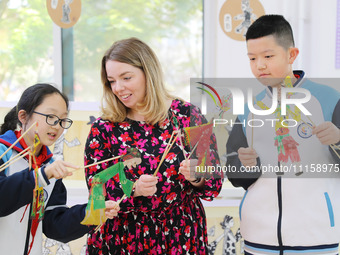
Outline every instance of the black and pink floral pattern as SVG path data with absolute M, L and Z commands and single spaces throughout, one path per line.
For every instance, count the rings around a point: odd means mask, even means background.
M 157 186 L 157 192 L 152 196 L 146 197 L 126 198 L 120 204 L 121 209 L 117 217 L 111 220 L 107 220 L 103 227 L 97 232 L 91 231 L 88 236 L 88 247 L 87 254 L 96 255 L 105 254 L 208 254 L 207 247 L 206 219 L 204 209 L 200 199 L 211 200 L 219 194 L 222 184 L 222 178 L 211 178 L 206 180 L 204 189 L 197 189 L 185 180 L 184 176 L 178 173 L 179 163 L 185 159 L 179 142 L 174 144 L 162 165 L 157 175 L 159 179 Z M 126 177 L 134 182 L 143 174 L 154 174 L 169 139 L 178 122 L 180 128 L 206 123 L 205 119 L 196 106 L 174 99 L 169 110 L 169 119 L 159 124 L 153 126 L 142 122 L 128 120 L 122 123 L 114 123 L 98 118 L 92 125 L 85 148 L 85 165 L 126 153 L 126 149 L 134 147 L 140 151 L 142 156 L 142 163 L 132 169 L 125 169 Z M 118 176 L 115 176 L 106 183 L 106 198 L 117 201 L 122 197 L 123 193 Z M 93 176 L 118 161 L 98 165 L 86 169 L 86 179 L 89 186 Z M 211 159 L 214 164 L 219 164 L 215 136 L 212 134 L 210 154 Z M 173 122 L 173 115 L 178 120 Z M 187 150 L 187 157 L 191 151 Z

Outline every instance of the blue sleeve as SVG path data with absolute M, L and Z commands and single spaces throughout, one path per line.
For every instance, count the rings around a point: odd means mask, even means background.
M 227 169 L 236 169 L 236 171 L 231 170 L 226 172 L 228 179 L 232 184 L 233 186 L 238 187 L 243 187 L 245 190 L 257 180 L 260 176 L 262 172 L 258 172 L 252 173 L 251 172 L 245 173 L 247 172 L 241 173 L 240 169 L 242 165 L 238 157 L 238 149 L 242 147 L 246 148 L 249 147 L 246 137 L 244 133 L 242 125 L 234 125 L 231 132 L 227 142 L 226 148 L 227 154 L 227 161 L 226 165 Z M 260 160 L 261 159 L 257 158 L 257 166 L 260 166 Z M 240 122 L 238 117 L 235 121 L 235 123 Z
M 85 234 L 89 232 L 90 227 L 80 224 L 80 222 L 84 219 L 85 215 L 85 209 L 87 204 L 80 205 L 76 205 L 70 208 L 66 206 L 67 192 L 65 187 L 61 179 L 56 181 L 55 185 L 50 198 L 47 205 L 43 221 L 43 233 L 48 237 L 64 243 L 68 242 L 81 237 Z
M 33 173 L 28 170 L 28 168 L 9 176 L 5 175 L 4 171 L 0 172 L 0 218 L 11 214 L 20 208 L 26 205 L 31 203 L 33 198 L 33 191 L 35 184 Z M 0 166 L 4 163 L 1 159 L 0 161 Z

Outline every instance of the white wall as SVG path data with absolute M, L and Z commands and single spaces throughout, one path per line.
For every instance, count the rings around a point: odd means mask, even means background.
M 308 77 L 319 78 L 340 78 L 340 69 L 335 69 L 335 57 L 337 5 L 337 0 L 259 0 L 263 6 L 266 14 L 282 14 L 290 23 L 293 29 L 296 45 L 301 52 L 293 66 L 294 69 L 303 69 L 306 73 Z M 247 56 L 246 45 L 245 41 L 237 41 L 230 38 L 222 31 L 219 22 L 219 14 L 221 6 L 227 1 L 238 1 L 236 0 L 204 0 L 204 20 L 205 24 L 204 33 L 204 77 L 226 78 L 233 77 L 233 78 L 252 77 Z

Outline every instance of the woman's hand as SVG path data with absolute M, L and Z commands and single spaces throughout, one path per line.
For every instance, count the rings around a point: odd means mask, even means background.
M 158 183 L 158 179 L 156 176 L 150 175 L 141 175 L 137 181 L 136 182 L 134 196 L 133 194 L 134 197 L 143 196 L 151 196 L 156 193 L 157 189 L 156 184 Z
M 60 160 L 58 160 L 45 167 L 45 173 L 48 179 L 54 178 L 59 179 L 72 175 L 72 172 L 68 171 L 67 168 L 67 167 L 75 169 L 79 169 L 79 167 L 70 163 Z
M 195 176 L 195 172 L 198 161 L 197 159 L 188 159 L 190 160 L 185 160 L 180 163 L 179 173 L 180 173 L 184 176 L 186 180 L 188 180 L 191 184 L 192 185 L 196 187 L 201 188 L 205 185 L 205 179 L 203 178 L 198 178 Z
M 118 202 L 113 201 L 111 200 L 107 200 L 109 201 L 105 201 L 105 207 L 106 205 L 105 212 L 105 216 L 110 219 L 113 219 L 113 217 L 117 216 L 120 209 Z
M 197 166 L 198 160 L 196 159 L 190 159 L 188 160 L 183 160 L 180 164 L 179 171 L 185 178 L 187 180 L 191 182 L 191 181 L 195 181 L 197 179 L 195 176 L 195 167 Z

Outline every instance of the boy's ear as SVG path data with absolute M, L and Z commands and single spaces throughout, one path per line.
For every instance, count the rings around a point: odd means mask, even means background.
M 27 114 L 25 110 L 20 110 L 18 113 L 18 119 L 23 125 L 26 124 L 27 120 L 28 122 L 27 118 Z
M 289 48 L 289 63 L 292 64 L 293 64 L 299 53 L 299 49 L 294 47 L 290 47 L 292 48 Z

